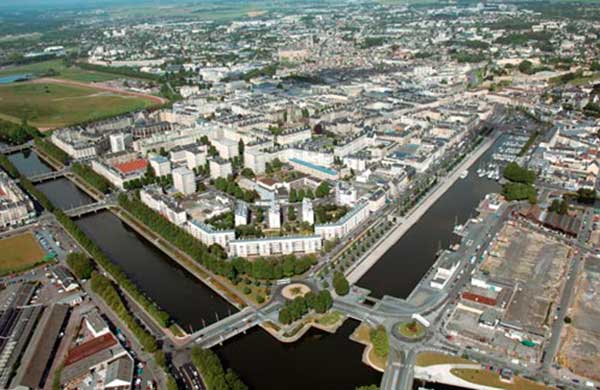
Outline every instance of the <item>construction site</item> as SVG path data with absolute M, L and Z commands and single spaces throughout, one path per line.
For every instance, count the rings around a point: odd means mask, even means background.
M 573 253 L 571 247 L 557 240 L 552 236 L 541 233 L 518 221 L 507 221 L 507 223 L 490 244 L 489 248 L 481 259 L 479 269 L 473 273 L 470 284 L 465 285 L 461 293 L 461 298 L 453 309 L 446 328 L 447 332 L 458 343 L 489 352 L 510 356 L 525 365 L 536 365 L 541 356 L 543 345 L 552 325 L 556 303 L 560 299 L 565 278 Z
M 568 369 L 573 373 L 582 377 L 600 381 L 599 363 L 600 359 L 600 259 L 590 256 L 585 260 L 584 271 L 580 276 L 577 284 L 575 297 L 571 305 L 568 309 L 567 316 L 561 334 L 560 348 L 556 358 L 558 364 Z

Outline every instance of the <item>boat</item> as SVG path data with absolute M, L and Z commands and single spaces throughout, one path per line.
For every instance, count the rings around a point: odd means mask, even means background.
M 465 170 L 461 173 L 460 178 L 463 179 L 467 177 L 469 172 L 468 170 Z

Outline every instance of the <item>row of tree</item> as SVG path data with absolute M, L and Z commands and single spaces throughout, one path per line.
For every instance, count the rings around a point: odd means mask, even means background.
M 138 322 L 126 306 L 119 294 L 117 289 L 113 284 L 111 280 L 101 274 L 94 272 L 91 278 L 91 289 L 102 298 L 106 303 L 125 323 L 135 336 L 146 351 L 153 352 L 157 350 L 157 343 L 155 338 L 141 325 Z
M 170 324 L 170 318 L 169 314 L 162 310 L 139 290 L 135 284 L 127 277 L 120 267 L 111 262 L 108 258 L 94 242 L 61 210 L 55 207 L 45 194 L 38 189 L 27 179 L 21 175 L 11 162 L 7 159 L 0 159 L 0 164 L 16 178 L 20 179 L 20 183 L 23 189 L 36 199 L 42 207 L 54 214 L 56 218 L 62 225 L 92 257 L 95 261 L 107 271 L 121 287 L 129 293 L 161 326 L 166 327 Z
M 69 162 L 69 155 L 52 143 L 41 138 L 35 138 L 35 146 L 44 152 L 51 157 L 60 162 L 64 165 Z
M 110 182 L 101 175 L 95 172 L 92 168 L 87 165 L 79 163 L 73 163 L 72 168 L 73 172 L 80 177 L 87 183 L 102 193 L 106 193 L 110 188 Z
M 217 355 L 212 351 L 208 349 L 203 349 L 199 347 L 193 347 L 191 354 L 191 361 L 201 374 L 203 381 L 207 387 L 207 390 L 247 390 L 248 388 L 234 371 L 230 369 L 225 370 L 222 365 Z
M 306 189 L 306 190 L 302 188 L 298 190 L 294 189 L 291 189 L 289 195 L 289 199 L 288 199 L 290 203 L 301 202 L 305 197 L 310 199 L 314 199 L 315 196 L 311 188 Z
M 79 252 L 68 253 L 66 260 L 69 267 L 77 277 L 79 279 L 89 279 L 92 275 L 94 268 L 93 262 L 84 254 Z
M 277 280 L 303 274 L 308 271 L 311 267 L 317 263 L 317 258 L 313 255 L 309 255 L 301 257 L 297 257 L 294 255 L 287 255 L 280 258 L 271 259 L 267 259 L 260 257 L 252 261 L 237 256 L 230 261 L 236 274 L 249 276 L 255 279 L 270 280 Z
M 284 324 L 289 324 L 300 319 L 311 310 L 313 310 L 320 314 L 327 312 L 333 305 L 333 299 L 328 290 L 323 290 L 316 292 L 307 292 L 304 296 L 296 298 L 292 300 L 287 300 L 279 312 L 279 321 Z
M 6 143 L 14 145 L 19 145 L 24 143 L 40 135 L 39 131 L 35 128 L 28 125 L 26 121 L 21 122 L 23 123 L 18 124 L 0 119 L 0 141 Z
M 185 253 L 197 262 L 216 274 L 226 277 L 235 283 L 239 282 L 240 278 L 245 275 L 255 279 L 274 280 L 305 273 L 317 261 L 316 257 L 311 255 L 298 258 L 291 254 L 278 259 L 269 259 L 259 258 L 251 262 L 243 258 L 236 257 L 230 261 L 226 260 L 226 253 L 217 243 L 208 247 L 181 228 L 171 223 L 161 215 L 143 204 L 137 196 L 129 197 L 122 193 L 118 199 L 121 207 L 129 212 L 156 233 Z

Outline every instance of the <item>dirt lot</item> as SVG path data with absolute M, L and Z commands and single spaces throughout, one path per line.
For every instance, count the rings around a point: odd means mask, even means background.
M 516 291 L 508 306 L 504 321 L 512 323 L 534 333 L 540 334 L 544 332 L 544 327 L 548 325 L 551 318 L 552 306 L 559 296 L 571 255 L 571 249 L 566 245 L 541 234 L 519 226 L 507 225 L 503 230 L 496 246 L 485 260 L 481 269 L 493 279 L 511 284 L 516 283 Z
M 566 367 L 576 374 L 594 380 L 600 380 L 599 364 L 600 360 L 600 260 L 589 256 L 585 264 L 585 271 L 581 276 L 577 287 L 575 300 L 569 309 L 568 316 L 571 320 L 570 324 L 565 326 L 561 334 L 561 343 L 559 352 L 557 356 L 557 362 Z
M 4 275 L 13 272 L 21 271 L 30 267 L 41 261 L 45 255 L 43 250 L 32 233 L 28 232 L 0 240 L 0 275 Z

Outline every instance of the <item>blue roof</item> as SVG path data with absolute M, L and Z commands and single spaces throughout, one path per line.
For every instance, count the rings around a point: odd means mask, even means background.
M 156 161 L 158 163 L 164 163 L 169 161 L 166 157 L 159 155 L 151 157 L 151 160 Z
M 319 165 L 303 160 L 302 160 L 295 158 L 290 158 L 289 161 L 314 169 L 329 175 L 337 175 L 337 171 L 333 169 L 323 166 Z

